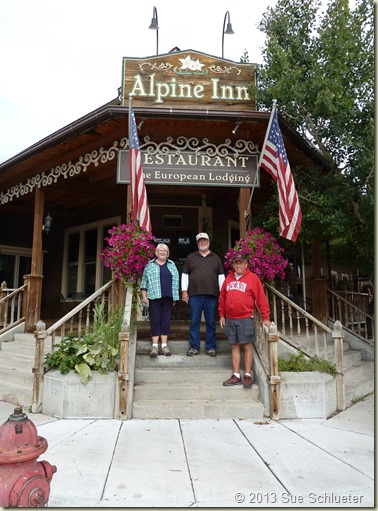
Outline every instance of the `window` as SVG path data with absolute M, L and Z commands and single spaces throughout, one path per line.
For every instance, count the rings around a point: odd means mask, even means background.
M 17 247 L 12 247 L 0 246 L 0 284 L 5 281 L 9 289 L 16 289 L 24 284 L 24 275 L 30 274 L 31 268 L 31 249 L 25 249 Z
M 103 239 L 108 236 L 109 229 L 120 222 L 120 218 L 113 218 L 98 223 L 81 226 L 66 231 L 64 264 L 62 280 L 62 292 L 65 297 L 75 300 L 82 299 L 89 296 L 97 289 L 110 280 L 112 273 L 110 269 L 104 267 L 98 255 L 108 243 Z

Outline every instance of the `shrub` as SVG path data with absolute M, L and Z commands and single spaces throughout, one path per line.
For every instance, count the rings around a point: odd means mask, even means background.
M 337 372 L 335 364 L 328 361 L 320 358 L 316 356 L 309 358 L 305 358 L 303 352 L 299 352 L 298 354 L 289 354 L 287 359 L 279 359 L 278 364 L 279 372 L 294 372 L 317 371 L 327 373 L 333 376 L 336 376 Z
M 93 327 L 89 329 L 80 337 L 75 333 L 70 333 L 64 337 L 60 343 L 56 345 L 55 350 L 51 353 L 46 354 L 45 359 L 45 364 L 48 369 L 57 369 L 63 374 L 67 374 L 71 369 L 80 374 L 81 383 L 87 383 L 92 371 L 95 370 L 103 374 L 117 370 L 119 363 L 119 334 L 123 319 L 123 307 L 116 311 L 110 310 L 107 316 L 105 313 L 105 308 L 104 304 L 99 302 L 95 305 L 94 312 L 94 320 Z

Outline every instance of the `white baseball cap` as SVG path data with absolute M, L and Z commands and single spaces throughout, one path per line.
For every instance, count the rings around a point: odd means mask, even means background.
M 209 237 L 207 233 L 202 232 L 196 235 L 196 239 L 197 243 L 200 239 L 205 239 L 209 240 Z

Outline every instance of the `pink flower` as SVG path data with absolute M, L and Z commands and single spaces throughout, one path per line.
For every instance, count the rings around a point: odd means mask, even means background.
M 104 239 L 108 242 L 108 246 L 97 256 L 101 258 L 104 265 L 114 271 L 116 277 L 125 283 L 136 282 L 143 272 L 145 266 L 154 256 L 155 251 L 154 236 L 142 228 L 135 222 L 132 223 L 115 226 L 108 231 L 109 236 Z
M 273 282 L 277 278 L 281 280 L 285 279 L 285 272 L 288 262 L 282 255 L 284 249 L 279 246 L 275 238 L 269 233 L 258 227 L 250 232 L 236 243 L 235 247 L 226 252 L 224 266 L 226 271 L 232 270 L 232 260 L 236 252 L 247 256 L 249 260 L 249 268 L 261 279 L 269 282 Z

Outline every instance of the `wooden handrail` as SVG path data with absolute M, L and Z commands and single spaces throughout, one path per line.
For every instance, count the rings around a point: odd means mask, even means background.
M 112 286 L 116 280 L 117 280 L 115 276 L 113 279 L 101 287 L 97 291 L 87 298 L 80 303 L 74 308 L 69 312 L 50 327 L 46 331 L 47 336 L 51 335 L 51 334 L 65 323 L 81 310 L 98 297 L 105 291 Z
M 313 316 L 287 297 L 281 293 L 276 289 L 272 286 L 264 282 L 265 287 L 273 292 L 277 296 L 282 299 L 293 308 L 300 312 L 302 316 L 310 320 L 320 328 L 330 334 L 333 332 L 329 327 Z
M 0 303 L 4 301 L 8 300 L 14 296 L 15 296 L 20 292 L 26 289 L 27 285 L 25 284 L 20 287 L 16 289 L 13 289 L 13 291 L 2 298 L 0 298 Z M 11 288 L 2 288 L 1 291 L 3 292 L 11 290 Z

